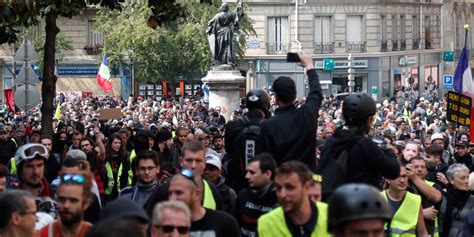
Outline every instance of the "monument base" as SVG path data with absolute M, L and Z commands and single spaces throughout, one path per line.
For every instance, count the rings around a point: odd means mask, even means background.
M 221 113 L 225 118 L 227 122 L 230 119 L 232 112 L 240 108 L 240 100 L 239 89 L 240 85 L 245 84 L 245 77 L 241 76 L 240 72 L 237 70 L 220 70 L 213 68 L 214 69 L 208 72 L 207 76 L 202 79 L 202 82 L 206 83 L 209 87 L 209 107 L 214 108 L 218 106 L 221 107 Z

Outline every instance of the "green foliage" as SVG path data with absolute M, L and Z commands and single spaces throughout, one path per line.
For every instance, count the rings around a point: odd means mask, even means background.
M 64 35 L 60 33 L 59 33 L 56 38 L 56 59 L 60 62 L 64 60 L 64 56 L 63 51 L 73 50 L 72 42 L 69 38 Z M 43 59 L 44 55 L 44 53 L 45 35 L 37 37 L 36 37 L 33 42 L 33 46 L 38 55 L 38 59 L 37 63 L 41 71 L 43 70 L 44 63 Z
M 98 13 L 96 20 L 97 24 L 105 33 L 106 45 L 105 49 L 107 53 L 110 65 L 114 67 L 129 65 L 133 62 L 135 66 L 135 78 L 140 81 L 149 82 L 157 82 L 164 79 L 173 81 L 179 78 L 186 78 L 191 79 L 198 75 L 202 75 L 210 69 L 211 55 L 206 32 L 208 21 L 219 11 L 220 1 L 212 4 L 202 4 L 198 1 L 182 0 L 175 1 L 184 11 L 184 15 L 174 21 L 168 22 L 155 30 L 147 26 L 147 21 L 156 14 L 146 4 L 133 1 L 126 1 L 121 12 L 102 9 Z M 247 17 L 242 20 L 242 34 L 236 51 L 239 58 L 243 57 L 245 50 L 245 35 L 256 34 Z

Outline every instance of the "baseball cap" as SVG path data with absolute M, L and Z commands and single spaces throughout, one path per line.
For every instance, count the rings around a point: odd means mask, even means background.
M 469 142 L 465 141 L 458 141 L 456 144 L 456 146 L 468 147 L 469 146 Z
M 149 219 L 143 208 L 134 202 L 128 199 L 120 198 L 114 201 L 113 201 L 106 206 L 105 207 L 100 214 L 100 219 L 101 221 L 112 218 L 116 219 L 131 218 L 135 219 L 142 223 L 148 223 Z
M 75 159 L 79 161 L 87 161 L 87 155 L 81 150 L 77 149 L 73 149 L 69 151 L 68 151 L 66 155 L 66 159 Z
M 442 134 L 440 133 L 434 133 L 431 137 L 431 142 L 432 142 L 437 139 L 442 139 L 444 142 L 444 138 Z
M 205 158 L 206 158 L 206 164 L 212 165 L 216 167 L 220 170 L 222 165 L 221 161 L 219 157 L 211 154 L 207 154 Z

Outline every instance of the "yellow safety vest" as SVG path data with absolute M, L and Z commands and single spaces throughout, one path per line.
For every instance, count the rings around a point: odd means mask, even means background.
M 416 230 L 418 219 L 419 212 L 421 205 L 421 196 L 407 192 L 406 193 L 405 198 L 400 206 L 393 216 L 390 225 L 390 229 L 388 230 L 390 233 L 389 237 L 397 237 L 401 236 L 406 237 L 413 236 L 411 237 L 416 237 Z M 387 195 L 385 191 L 381 192 L 383 198 L 387 201 Z
M 436 216 L 435 221 L 434 232 L 432 236 L 433 237 L 439 237 L 439 230 L 438 223 L 438 219 Z M 424 180 L 426 184 L 428 184 L 430 186 L 434 186 L 435 183 L 427 180 Z
M 110 195 L 112 193 L 115 182 L 112 169 L 110 163 L 108 162 L 107 161 L 105 165 L 106 169 L 107 175 L 108 180 L 107 187 L 105 190 L 105 195 Z
M 15 175 L 17 174 L 17 170 L 16 161 L 15 157 L 14 157 L 10 159 L 10 174 Z
M 216 210 L 216 203 L 211 189 L 209 185 L 206 180 L 203 180 L 204 186 L 204 192 L 203 203 L 203 207 L 206 208 L 214 210 Z
M 133 182 L 133 174 L 132 165 L 133 161 L 136 157 L 136 151 L 133 149 L 131 152 L 129 160 L 129 167 L 130 167 L 128 171 L 128 185 L 131 185 Z
M 290 237 L 292 236 L 287 226 L 282 208 L 278 207 L 270 212 L 263 215 L 258 219 L 258 236 L 263 237 L 276 237 L 274 236 L 283 237 Z M 329 237 L 331 236 L 327 231 L 328 218 L 327 213 L 328 204 L 321 202 L 317 202 L 316 204 L 318 211 L 318 215 L 317 222 L 316 226 L 311 235 L 313 237 Z

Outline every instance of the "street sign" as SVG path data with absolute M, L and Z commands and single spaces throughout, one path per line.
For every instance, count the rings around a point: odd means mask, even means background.
M 38 57 L 34 49 L 30 43 L 28 39 L 25 38 L 23 41 L 22 45 L 20 47 L 16 52 L 14 57 L 15 61 L 36 61 Z
M 453 76 L 451 75 L 444 75 L 443 78 L 443 86 L 446 88 L 452 88 L 453 84 Z
M 15 80 L 15 85 L 24 85 L 27 81 L 28 83 L 29 84 L 36 84 L 40 83 L 39 79 L 37 77 L 33 68 L 27 63 L 25 63 L 18 74 Z
M 372 86 L 371 89 L 371 93 L 372 97 L 375 101 L 377 100 L 378 88 L 377 86 Z
M 331 72 L 334 71 L 334 60 L 333 58 L 329 58 L 327 59 L 323 59 L 323 71 L 327 72 Z
M 459 93 L 453 91 L 449 91 L 447 97 L 447 120 L 451 122 L 466 126 L 470 126 L 471 122 L 471 109 L 472 101 L 471 97 L 463 95 Z
M 443 60 L 446 62 L 453 62 L 454 60 L 454 52 L 452 51 L 444 51 L 443 54 Z
M 15 104 L 19 107 L 24 110 L 28 110 L 40 104 L 40 95 L 38 91 L 37 92 L 35 87 L 30 85 L 26 94 L 25 90 L 25 86 L 20 86 L 16 89 L 14 97 L 15 99 Z M 28 103 L 25 102 L 28 101 Z

